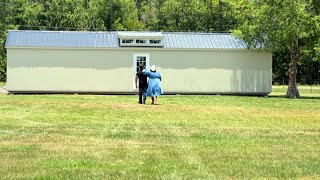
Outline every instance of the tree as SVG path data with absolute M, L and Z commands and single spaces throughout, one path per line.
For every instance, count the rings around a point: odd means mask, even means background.
M 131 0 L 115 0 L 114 4 L 114 8 L 113 19 L 114 19 L 113 26 L 114 30 L 140 30 L 144 29 L 144 25 L 138 18 L 138 11 L 136 8 L 135 2 Z
M 139 5 L 138 14 L 139 20 L 145 24 L 146 29 L 151 30 L 159 30 L 159 9 L 159 4 L 163 3 L 161 2 L 163 1 L 155 0 L 144 0 L 146 1 L 141 1 Z M 138 2 L 137 0 L 135 1 Z
M 164 30 L 175 31 L 204 31 L 206 28 L 206 23 L 208 23 L 206 17 L 206 8 L 205 3 L 204 1 L 196 0 L 187 0 L 183 1 L 177 0 L 166 0 L 168 1 L 164 2 L 163 6 L 160 10 L 161 16 L 160 20 L 163 21 L 161 26 Z
M 7 7 L 6 0 L 4 0 L 0 2 L 0 11 L 1 9 L 0 18 L 0 81 L 5 81 L 6 79 L 6 55 L 4 47 L 4 43 L 6 35 L 6 23 L 7 15 L 6 17 Z
M 236 17 L 239 22 L 239 26 L 234 31 L 234 33 L 248 44 L 248 48 L 262 48 L 273 52 L 280 51 L 286 51 L 290 52 L 289 75 L 289 79 L 288 88 L 286 96 L 292 98 L 298 98 L 300 95 L 297 86 L 297 66 L 298 60 L 303 60 L 309 52 L 314 51 L 314 50 L 319 39 L 319 14 L 311 10 L 313 6 L 309 0 L 241 0 L 233 4 L 237 13 Z

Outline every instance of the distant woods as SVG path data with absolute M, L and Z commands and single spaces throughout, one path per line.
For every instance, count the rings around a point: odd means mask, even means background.
M 56 30 L 85 30 L 90 31 L 123 30 L 179 31 L 228 31 L 236 26 L 236 24 L 230 3 L 219 0 L 2 0 L 2 19 L 5 19 L 7 25 L 11 25 L 16 28 L 21 29 Z

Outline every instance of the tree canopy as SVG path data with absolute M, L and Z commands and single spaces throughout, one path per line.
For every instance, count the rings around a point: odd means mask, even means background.
M 234 31 L 235 34 L 248 43 L 249 48 L 261 48 L 275 52 L 279 52 L 283 51 L 289 53 L 290 57 L 289 70 L 289 87 L 287 93 L 287 97 L 300 97 L 297 87 L 297 62 L 305 59 L 309 56 L 313 56 L 317 60 L 317 45 L 320 35 L 320 28 L 318 5 L 308 0 L 242 0 L 234 4 L 236 11 L 236 15 L 239 25 Z
M 232 32 L 247 43 L 249 48 L 261 48 L 274 52 L 273 69 L 275 78 L 289 77 L 288 97 L 299 97 L 295 78 L 306 79 L 320 79 L 320 49 L 319 26 L 320 1 L 316 0 L 61 0 L 0 0 L 0 6 L 1 14 L 0 29 L 0 80 L 6 80 L 6 53 L 4 47 L 4 42 L 8 29 L 35 30 L 54 30 L 87 31 L 133 30 L 156 31 L 190 31 L 213 32 Z

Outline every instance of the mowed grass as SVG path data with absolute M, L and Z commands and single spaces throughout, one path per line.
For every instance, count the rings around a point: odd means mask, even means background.
M 230 179 L 293 178 L 320 179 L 320 100 L 317 96 L 298 99 L 287 99 L 280 96 L 262 97 L 220 96 L 161 96 L 158 106 L 136 104 L 138 96 L 105 96 L 83 95 L 16 95 L 12 96 L 0 95 L 0 177 L 4 179 L 159 179 Z
M 312 85 L 314 86 L 306 85 L 299 85 L 298 88 L 299 92 L 302 97 L 302 98 L 307 97 L 320 97 L 320 85 Z M 286 95 L 287 90 L 288 86 L 282 86 L 278 85 L 280 86 L 273 86 L 273 89 L 271 94 L 269 95 L 274 96 L 282 96 Z

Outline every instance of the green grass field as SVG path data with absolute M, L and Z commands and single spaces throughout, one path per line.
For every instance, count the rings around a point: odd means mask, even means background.
M 320 85 L 316 86 L 312 86 L 308 85 L 309 86 L 304 85 L 302 86 L 298 86 L 298 88 L 299 92 L 302 97 L 320 97 Z M 273 86 L 273 89 L 271 94 L 269 95 L 274 96 L 284 96 L 286 93 L 288 87 L 286 86 Z
M 301 99 L 288 99 L 280 97 L 286 92 L 277 86 L 271 97 L 211 96 L 161 96 L 158 106 L 136 104 L 138 96 L 105 96 L 83 95 L 16 95 L 12 96 L 0 95 L 0 179 L 139 179 L 234 179 L 291 178 L 320 179 L 320 97 L 318 93 L 309 94 Z

